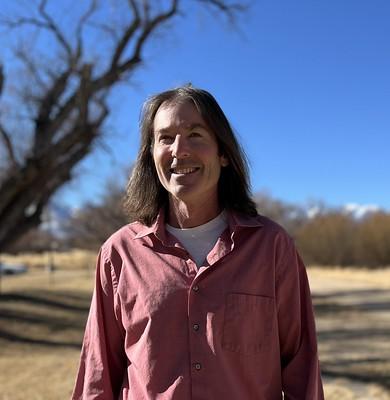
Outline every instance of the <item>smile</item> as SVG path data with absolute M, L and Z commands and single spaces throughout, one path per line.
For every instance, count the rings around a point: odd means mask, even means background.
M 180 175 L 189 174 L 196 172 L 199 168 L 171 168 L 170 171 L 171 173 Z

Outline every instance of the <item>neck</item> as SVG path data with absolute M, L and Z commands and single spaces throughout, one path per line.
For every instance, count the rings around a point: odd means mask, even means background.
M 169 201 L 168 223 L 172 226 L 178 228 L 190 228 L 202 225 L 208 222 L 216 217 L 220 214 L 221 210 L 217 201 L 213 202 L 209 202 L 205 201 L 204 204 L 190 204 L 175 198 L 170 198 Z

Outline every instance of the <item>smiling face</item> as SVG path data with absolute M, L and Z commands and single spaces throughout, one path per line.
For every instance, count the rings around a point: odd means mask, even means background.
M 218 206 L 218 182 L 222 166 L 229 164 L 224 156 L 219 154 L 218 144 L 214 135 L 210 130 L 192 102 L 186 101 L 182 102 L 162 104 L 154 117 L 154 133 L 153 158 L 159 179 L 164 188 L 168 191 L 171 205 L 173 199 L 189 204 L 203 206 L 208 203 L 214 207 Z

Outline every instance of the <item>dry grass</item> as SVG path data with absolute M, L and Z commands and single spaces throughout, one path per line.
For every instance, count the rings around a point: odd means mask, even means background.
M 35 253 L 24 253 L 17 255 L 4 254 L 0 257 L 2 262 L 14 264 L 23 264 L 31 269 L 44 268 L 50 263 L 50 258 L 51 256 L 56 269 L 85 269 L 93 267 L 96 257 L 96 253 L 94 252 L 79 249 L 75 249 L 67 252 L 52 252 L 52 254 L 46 253 L 39 254 Z
M 345 288 L 346 281 L 348 283 L 348 287 L 366 287 L 370 286 L 383 289 L 390 289 L 390 267 L 386 268 L 378 269 L 354 268 L 351 267 L 347 268 L 333 267 L 335 268 L 325 268 L 318 266 L 313 266 L 308 269 L 308 274 L 310 278 L 312 289 L 319 290 L 328 289 L 332 290 L 338 287 Z M 326 280 L 328 284 L 324 285 L 324 280 Z M 329 284 L 330 280 L 334 284 Z
M 27 275 L 4 277 L 2 284 L 2 295 L 0 299 L 0 389 L 0 400 L 57 400 L 70 398 L 71 391 L 77 368 L 81 342 L 93 286 L 93 275 L 84 270 L 74 271 L 56 271 L 53 275 L 43 271 L 34 271 Z
M 45 265 L 29 255 L 26 260 L 31 262 L 32 269 L 29 274 L 3 278 L 0 302 L 0 400 L 57 400 L 69 398 L 76 373 L 81 342 L 93 285 L 93 270 L 96 254 L 75 251 L 73 261 L 70 254 L 56 255 L 60 269 L 51 274 L 42 269 L 33 267 Z M 390 317 L 389 313 L 390 297 L 390 269 L 375 271 L 310 268 L 309 272 L 316 312 L 321 362 L 324 375 L 326 400 L 390 400 L 390 355 L 389 350 Z

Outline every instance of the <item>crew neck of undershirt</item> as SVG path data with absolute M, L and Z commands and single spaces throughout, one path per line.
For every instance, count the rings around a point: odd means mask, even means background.
M 191 233 L 197 235 L 195 234 L 205 233 L 210 231 L 214 231 L 218 229 L 218 227 L 226 227 L 227 221 L 227 215 L 224 209 L 219 215 L 206 223 L 195 227 L 187 228 L 178 228 L 174 227 L 167 223 L 166 224 L 167 229 L 170 233 L 174 233 L 185 232 L 189 234 Z
M 188 228 L 176 228 L 166 224 L 166 230 L 177 238 L 192 257 L 197 267 L 201 267 L 207 256 L 212 249 L 222 233 L 228 225 L 227 220 L 227 215 L 225 211 L 223 211 L 218 216 L 206 223 L 196 227 Z

